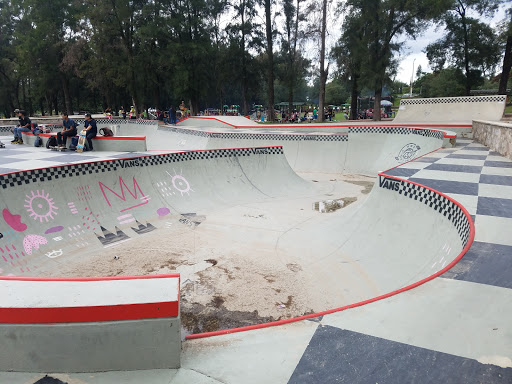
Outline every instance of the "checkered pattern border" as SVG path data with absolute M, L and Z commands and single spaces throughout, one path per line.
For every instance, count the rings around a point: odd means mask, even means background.
M 452 222 L 458 233 L 462 243 L 463 248 L 466 246 L 470 235 L 470 224 L 462 209 L 452 201 L 446 197 L 434 191 L 419 185 L 411 183 L 405 180 L 392 178 L 388 178 L 383 174 L 379 176 L 379 185 L 383 188 L 388 189 L 383 184 L 384 179 L 389 180 L 399 185 L 397 193 L 423 203 L 449 219 Z
M 444 137 L 444 133 L 440 131 L 433 130 L 421 128 L 392 127 L 372 126 L 358 126 L 356 127 L 349 127 L 349 134 L 370 133 L 389 134 L 397 134 L 408 135 L 413 134 L 427 137 L 431 137 L 436 138 L 442 140 Z
M 151 156 L 146 156 L 129 159 L 124 159 L 86 163 L 18 172 L 4 175 L 0 175 L 0 187 L 4 189 L 8 188 L 32 183 L 49 181 L 77 176 L 115 171 L 124 167 L 125 162 L 137 161 L 137 166 L 151 166 L 195 160 L 203 160 L 233 157 L 242 157 L 261 154 L 266 155 L 284 155 L 282 147 L 262 147 L 260 148 L 251 148 L 210 150 L 186 152 Z
M 14 128 L 17 126 L 15 125 L 11 125 L 13 126 L 0 126 L 0 132 L 3 132 L 12 133 Z
M 292 141 L 339 141 L 343 142 L 348 141 L 348 135 L 332 134 L 319 135 L 311 134 L 306 135 L 304 134 L 268 134 L 260 133 L 262 134 L 244 133 L 219 133 L 199 131 L 187 129 L 165 127 L 161 127 L 160 130 L 165 130 L 177 133 L 203 137 L 207 137 L 219 139 L 252 140 L 269 140 Z
M 495 95 L 493 96 L 477 96 L 455 97 L 435 98 L 413 99 L 402 99 L 400 105 L 408 105 L 441 104 L 466 103 L 496 102 L 506 102 L 506 95 Z
M 0 126 L 0 133 L 5 132 L 11 134 L 16 126 L 17 125 L 13 125 L 11 126 Z M 51 132 L 55 129 L 61 128 L 59 127 L 61 126 L 54 125 L 44 124 L 44 128 L 49 130 Z M 43 128 L 42 124 L 38 126 L 40 129 Z
M 97 124 L 106 125 L 119 125 L 126 124 L 137 125 L 158 126 L 158 121 L 154 120 L 147 120 L 137 119 L 133 120 L 128 118 L 126 119 L 96 119 Z M 84 119 L 73 119 L 78 122 L 83 123 Z

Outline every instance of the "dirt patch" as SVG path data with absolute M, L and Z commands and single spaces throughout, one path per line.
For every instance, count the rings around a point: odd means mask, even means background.
M 223 297 L 219 296 L 214 296 L 212 300 L 212 305 L 216 308 L 220 308 L 225 301 L 225 299 Z
M 273 316 L 266 317 L 259 316 L 257 309 L 251 312 L 235 311 L 228 311 L 221 303 L 217 308 L 215 305 L 207 306 L 199 304 L 193 304 L 183 303 L 181 307 L 181 316 L 182 326 L 186 334 L 210 332 L 226 329 L 235 328 L 274 321 L 276 320 Z
M 348 180 L 347 178 L 346 182 L 364 187 L 364 189 L 360 192 L 367 195 L 371 190 L 373 188 L 374 182 L 367 181 L 353 180 Z
M 357 197 L 348 197 L 340 199 L 343 200 L 344 204 L 344 208 L 345 207 L 357 201 Z M 364 191 L 363 193 L 365 193 Z
M 302 271 L 302 267 L 299 265 L 294 263 L 290 263 L 285 266 L 289 269 L 289 270 L 293 272 L 297 272 Z

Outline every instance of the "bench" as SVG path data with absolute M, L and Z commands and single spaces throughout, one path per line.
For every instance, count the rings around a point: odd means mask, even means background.
M 143 152 L 147 151 L 146 136 L 119 136 L 105 137 L 98 135 L 93 140 L 93 146 L 95 151 L 104 151 L 127 152 Z M 24 144 L 33 146 L 37 136 L 32 134 L 31 132 L 24 132 L 23 134 Z M 44 147 L 49 137 L 53 136 L 57 137 L 57 133 L 52 132 L 50 133 L 40 133 L 38 136 L 42 138 L 43 142 Z M 68 148 L 71 140 L 68 138 L 67 143 Z

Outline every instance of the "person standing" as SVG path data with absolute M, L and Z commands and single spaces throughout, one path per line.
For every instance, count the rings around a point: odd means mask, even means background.
M 129 114 L 130 115 L 130 119 L 136 119 L 137 115 L 136 117 L 136 111 L 134 107 L 135 106 L 131 106 Z
M 85 116 L 84 129 L 86 132 L 87 147 L 86 151 L 92 151 L 93 149 L 92 139 L 96 137 L 97 135 L 97 127 L 96 120 L 92 118 L 91 114 L 87 113 Z
M 124 106 L 121 106 L 119 113 L 121 117 L 122 116 L 123 119 L 126 119 L 126 109 L 125 111 Z
M 31 120 L 26 116 L 26 112 L 22 110 L 18 111 L 19 117 L 19 124 L 18 126 L 14 128 L 14 140 L 10 142 L 13 144 L 23 144 L 22 133 L 23 132 L 30 132 L 31 130 Z
M 69 118 L 67 113 L 63 111 L 62 115 L 63 121 L 63 129 L 62 131 L 57 133 L 57 142 L 59 147 L 64 148 L 66 147 L 66 142 L 68 137 L 73 137 L 77 135 L 77 125 L 75 121 Z
M 170 124 L 176 125 L 176 110 L 174 106 L 171 106 L 169 109 L 169 114 Z

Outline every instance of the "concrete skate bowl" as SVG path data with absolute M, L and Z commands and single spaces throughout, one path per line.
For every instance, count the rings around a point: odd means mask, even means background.
M 336 188 L 328 183 L 311 183 L 298 176 L 295 171 L 375 175 L 379 172 L 439 149 L 446 138 L 444 132 L 411 128 L 352 127 L 347 134 L 272 135 L 211 133 L 191 131 L 181 132 L 175 128 L 157 129 L 161 139 L 167 137 L 165 144 L 196 140 L 206 147 L 232 144 L 233 149 L 206 149 L 25 171 L 0 176 L 3 219 L 0 223 L 2 239 L 0 266 L 3 275 L 30 276 L 111 276 L 180 273 L 182 282 L 182 319 L 189 322 L 187 332 L 221 331 L 225 328 L 243 327 L 314 316 L 371 301 L 411 288 L 441 274 L 456 263 L 472 243 L 474 231 L 472 221 L 464 208 L 447 196 L 423 186 L 381 173 L 368 197 L 361 204 L 354 204 L 331 214 L 320 214 L 312 210 L 312 203 L 333 194 Z M 277 146 L 264 145 L 269 142 L 282 144 Z

